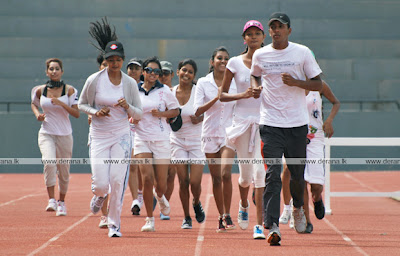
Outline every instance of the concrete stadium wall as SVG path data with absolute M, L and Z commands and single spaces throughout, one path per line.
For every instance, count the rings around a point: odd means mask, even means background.
M 232 56 L 240 53 L 244 48 L 241 33 L 244 23 L 250 19 L 260 20 L 266 28 L 268 16 L 275 11 L 284 11 L 291 17 L 293 31 L 289 40 L 305 44 L 313 50 L 324 73 L 323 77 L 329 84 L 339 99 L 344 100 L 341 111 L 335 120 L 335 136 L 346 137 L 378 137 L 399 136 L 399 110 L 398 101 L 400 97 L 400 32 L 392 25 L 400 12 L 400 1 L 390 0 L 375 1 L 365 0 L 333 0 L 329 1 L 307 0 L 292 1 L 288 0 L 253 1 L 237 0 L 230 1 L 214 0 L 193 1 L 173 0 L 157 0 L 146 2 L 135 0 L 52 1 L 44 0 L 17 0 L 4 3 L 0 9 L 0 84 L 2 90 L 0 97 L 0 131 L 1 137 L 0 158 L 17 157 L 40 157 L 37 141 L 37 134 L 40 125 L 31 113 L 29 104 L 31 87 L 46 82 L 44 61 L 50 57 L 60 57 L 64 63 L 64 80 L 81 91 L 86 78 L 97 70 L 96 57 L 99 52 L 89 43 L 90 39 L 88 32 L 89 23 L 107 16 L 111 24 L 115 25 L 119 40 L 124 44 L 127 59 L 135 56 L 143 59 L 155 55 L 164 60 L 170 60 L 176 68 L 179 61 L 189 57 L 195 59 L 199 67 L 198 78 L 207 74 L 210 55 L 216 47 L 223 45 L 228 48 Z M 88 126 L 83 113 L 80 119 L 72 121 L 74 132 L 74 157 L 87 157 L 86 145 Z M 12 171 L 23 172 L 41 172 L 42 166 L 16 166 L 0 165 L 0 172 Z M 376 149 L 352 149 L 340 148 L 332 154 L 363 154 L 376 153 Z M 398 149 L 378 149 L 384 155 L 398 156 Z M 89 166 L 77 166 L 70 171 L 89 172 Z M 266 43 L 271 42 L 267 34 Z M 325 104 L 325 111 L 331 107 Z

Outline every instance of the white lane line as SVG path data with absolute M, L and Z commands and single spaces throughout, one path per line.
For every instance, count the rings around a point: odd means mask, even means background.
M 344 176 L 354 181 L 360 185 L 360 186 L 375 192 L 379 192 L 378 190 L 371 187 L 367 185 L 361 181 L 347 173 Z
M 40 193 L 38 194 L 32 194 L 26 195 L 17 199 L 16 199 L 3 203 L 0 204 L 0 207 L 2 207 L 13 203 L 24 199 L 36 196 L 40 196 L 45 194 L 44 193 Z
M 89 214 L 85 216 L 80 220 L 76 222 L 72 225 L 70 226 L 62 232 L 58 234 L 50 239 L 45 243 L 41 246 L 29 254 L 28 255 L 28 256 L 32 256 L 38 253 L 47 247 L 53 242 L 59 239 L 60 237 L 68 232 L 86 220 L 91 216 L 94 214 L 90 213 Z
M 207 189 L 207 194 L 204 210 L 206 216 L 206 220 L 200 225 L 200 228 L 198 234 L 197 241 L 195 249 L 195 256 L 200 256 L 201 254 L 202 244 L 204 240 L 204 232 L 206 224 L 207 217 L 208 215 L 208 211 L 210 200 L 213 195 L 211 190 L 212 186 L 212 181 L 211 174 L 209 175 L 210 179 Z
M 324 222 L 333 229 L 336 233 L 340 235 L 344 241 L 348 242 L 352 247 L 363 255 L 366 256 L 370 256 L 363 250 L 347 236 L 337 228 L 331 222 L 325 218 L 324 217 Z M 310 212 L 313 212 L 314 210 L 314 208 L 311 202 L 309 205 Z
M 365 256 L 368 256 L 368 254 L 363 250 L 347 236 L 337 228 L 328 220 L 325 217 L 324 219 L 325 223 L 332 228 L 335 232 L 341 236 L 343 240 L 347 242 L 357 251 L 361 254 Z

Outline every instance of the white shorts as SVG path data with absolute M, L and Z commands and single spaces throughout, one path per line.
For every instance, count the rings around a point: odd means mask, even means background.
M 203 161 L 205 160 L 205 156 L 201 149 L 201 141 L 197 138 L 180 138 L 173 136 L 170 137 L 171 147 L 171 159 L 189 159 Z
M 201 140 L 201 150 L 205 153 L 215 153 L 219 152 L 221 148 L 225 147 L 225 146 L 235 151 L 235 146 L 225 137 L 202 137 Z
M 171 145 L 169 140 L 161 141 L 146 141 L 135 139 L 134 144 L 134 155 L 137 155 L 143 153 L 152 153 L 154 159 L 170 159 L 171 155 Z
M 316 163 L 310 164 L 311 163 L 306 164 L 304 173 L 304 177 L 305 181 L 311 184 L 317 184 L 324 185 L 325 179 L 325 164 L 317 161 Z M 307 159 L 324 159 L 324 155 L 325 147 L 324 142 L 319 140 L 313 139 L 311 143 L 307 145 Z

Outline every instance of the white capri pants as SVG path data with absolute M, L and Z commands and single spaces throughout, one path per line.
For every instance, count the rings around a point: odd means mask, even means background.
M 71 159 L 72 156 L 73 140 L 72 134 L 64 136 L 54 135 L 43 133 L 38 133 L 38 143 L 42 156 L 42 160 L 50 159 L 54 160 L 60 158 Z M 57 174 L 59 181 L 59 192 L 62 194 L 66 194 L 68 189 L 70 173 L 70 163 L 58 164 L 44 163 L 44 178 L 46 186 L 49 187 L 55 186 L 57 181 Z
M 243 161 L 239 161 L 239 169 L 240 173 L 239 180 L 239 185 L 245 188 L 249 187 L 253 180 L 255 188 L 260 188 L 265 187 L 265 171 L 264 166 L 262 162 L 263 158 L 261 154 L 261 140 L 260 136 L 259 127 L 257 124 L 253 124 L 257 126 L 255 134 L 253 151 L 249 153 L 249 146 L 251 135 L 252 129 L 251 125 L 242 135 L 237 137 L 234 143 L 236 150 L 237 154 L 237 158 L 249 159 L 250 163 L 245 163 Z M 255 163 L 251 163 L 251 160 L 253 159 L 260 160 Z
M 109 193 L 109 202 L 108 223 L 109 227 L 114 226 L 119 229 L 120 227 L 120 219 L 123 202 L 123 198 L 127 183 L 129 172 L 129 161 L 122 161 L 110 163 L 105 163 L 104 160 L 119 160 L 124 159 L 129 160 L 131 152 L 131 142 L 130 133 L 128 130 L 126 133 L 118 134 L 110 134 L 98 136 L 91 135 L 90 153 L 92 174 L 92 183 L 91 188 L 93 193 L 97 196 L 103 197 Z

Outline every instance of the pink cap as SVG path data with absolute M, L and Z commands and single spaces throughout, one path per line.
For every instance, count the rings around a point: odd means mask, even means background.
M 248 28 L 252 27 L 256 27 L 263 31 L 264 31 L 263 27 L 261 23 L 262 22 L 260 22 L 256 20 L 249 20 L 251 21 L 247 21 L 243 29 L 243 34 Z

